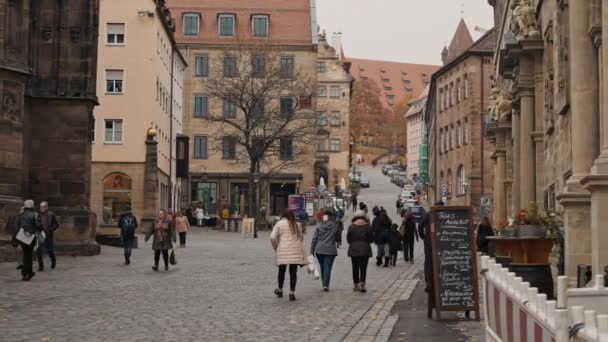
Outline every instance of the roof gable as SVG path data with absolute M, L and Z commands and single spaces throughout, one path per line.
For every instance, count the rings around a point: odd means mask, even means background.
M 443 59 L 444 65 L 448 63 L 456 57 L 460 55 L 464 52 L 469 48 L 470 48 L 474 41 L 466 24 L 464 20 L 465 19 L 461 19 L 455 32 L 448 49 L 447 58 Z

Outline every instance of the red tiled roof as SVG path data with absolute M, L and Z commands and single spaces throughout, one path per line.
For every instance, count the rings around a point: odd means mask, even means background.
M 389 103 L 395 104 L 406 94 L 410 95 L 410 100 L 416 99 L 420 95 L 431 80 L 431 75 L 441 66 L 372 60 L 351 58 L 346 58 L 346 60 L 352 63 L 350 71 L 355 81 L 363 79 L 365 77 L 376 82 L 381 91 L 382 95 L 381 101 L 386 108 L 390 108 Z M 391 95 L 395 97 L 392 99 L 387 98 Z
M 263 42 L 280 45 L 312 45 L 311 15 L 310 0 L 168 0 L 167 5 L 175 17 L 176 25 L 175 39 L 180 43 L 220 44 L 234 43 Z M 220 38 L 218 34 L 218 14 L 236 14 L 236 33 L 235 38 Z M 269 14 L 269 33 L 268 38 L 253 38 L 251 31 L 251 18 L 252 14 Z M 184 13 L 197 13 L 201 16 L 199 36 L 183 36 L 183 17 Z

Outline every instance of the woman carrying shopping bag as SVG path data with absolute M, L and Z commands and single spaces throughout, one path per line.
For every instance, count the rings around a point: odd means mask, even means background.
M 274 292 L 277 297 L 282 298 L 286 270 L 289 268 L 290 282 L 290 286 L 289 301 L 296 301 L 295 292 L 298 267 L 304 266 L 308 263 L 305 256 L 303 231 L 301 225 L 297 223 L 294 213 L 286 208 L 282 214 L 280 219 L 275 225 L 270 236 L 271 242 L 276 255 L 276 263 L 278 267 L 278 286 Z
M 338 226 L 335 220 L 335 214 L 333 208 L 325 208 L 324 211 L 323 220 L 315 230 L 312 240 L 310 254 L 315 256 L 319 262 L 321 272 L 322 286 L 325 292 L 329 292 L 329 287 L 332 267 L 337 254 L 337 248 L 336 237 L 339 231 Z

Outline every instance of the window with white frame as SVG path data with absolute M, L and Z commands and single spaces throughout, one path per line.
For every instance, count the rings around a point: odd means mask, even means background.
M 317 97 L 326 97 L 327 95 L 327 87 L 325 86 L 319 86 L 317 90 Z
M 331 114 L 330 121 L 330 125 L 333 126 L 340 126 L 341 122 L 341 116 L 339 111 L 332 111 Z
M 465 195 L 466 193 L 466 183 L 467 185 L 465 170 L 463 165 L 460 165 L 457 172 L 457 177 L 458 195 Z
M 123 93 L 123 80 L 124 70 L 110 70 L 108 69 L 105 71 L 106 75 L 106 93 L 111 93 L 118 94 Z
M 341 149 L 341 143 L 340 139 L 331 139 L 330 142 L 330 151 L 334 151 L 334 152 L 342 150 Z
M 234 36 L 235 28 L 235 15 L 233 14 L 221 14 L 218 18 L 218 26 L 219 36 L 224 37 L 230 37 Z
M 326 73 L 327 69 L 326 66 L 326 62 L 324 61 L 318 61 L 317 64 L 317 69 L 318 73 Z
M 123 120 L 119 119 L 105 119 L 105 138 L 104 142 L 107 144 L 122 144 L 123 126 Z
M 199 35 L 200 25 L 200 15 L 195 13 L 189 13 L 183 15 L 183 19 L 184 35 L 187 36 L 197 36 Z
M 340 86 L 331 86 L 330 89 L 330 97 L 333 98 L 339 98 L 340 96 L 340 90 L 341 92 Z
M 208 76 L 209 68 L 209 59 L 208 55 L 196 55 L 195 58 L 195 76 L 204 77 Z
M 107 23 L 107 44 L 112 45 L 123 45 L 125 41 L 125 23 Z
M 326 126 L 327 124 L 327 114 L 324 112 L 317 112 L 317 121 L 319 126 Z
M 258 15 L 253 15 L 252 18 L 252 33 L 254 37 L 268 37 L 269 20 L 269 16 L 260 14 Z

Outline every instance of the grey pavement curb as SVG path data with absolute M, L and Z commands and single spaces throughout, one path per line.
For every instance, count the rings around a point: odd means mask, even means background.
M 362 316 L 358 321 L 343 338 L 335 338 L 330 340 L 344 341 L 348 342 L 352 341 L 363 342 L 387 342 L 399 316 L 391 313 L 392 308 L 397 300 L 408 300 L 419 281 L 416 277 L 418 273 L 422 268 L 423 256 L 418 256 L 412 267 L 402 273 L 379 297 Z

